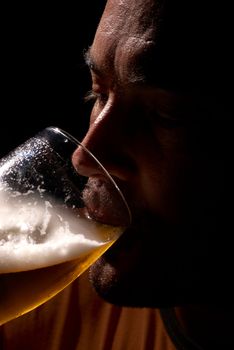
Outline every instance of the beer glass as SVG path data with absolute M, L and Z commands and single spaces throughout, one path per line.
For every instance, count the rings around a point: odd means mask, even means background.
M 0 325 L 35 308 L 50 299 L 78 277 L 83 272 L 110 247 L 123 232 L 130 222 L 131 218 L 130 210 L 122 193 L 112 178 L 96 158 L 72 136 L 57 127 L 48 127 L 18 147 L 0 161 Z M 72 154 L 78 146 L 82 149 L 82 155 L 89 158 L 94 168 L 93 175 L 86 177 L 78 173 L 72 165 Z

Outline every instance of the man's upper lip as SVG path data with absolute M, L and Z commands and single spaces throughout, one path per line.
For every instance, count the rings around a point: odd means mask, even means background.
M 130 223 L 130 215 L 128 207 L 120 193 L 117 189 L 112 182 L 108 182 L 106 179 L 98 177 L 89 178 L 86 186 L 83 192 L 83 200 L 89 214 L 91 218 L 103 223 L 116 226 L 128 226 Z

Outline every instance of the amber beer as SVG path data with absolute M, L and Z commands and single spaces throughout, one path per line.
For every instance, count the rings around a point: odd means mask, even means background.
M 50 299 L 72 282 L 92 264 L 114 241 L 112 241 L 99 247 L 97 247 L 91 252 L 71 261 L 69 261 L 43 268 L 20 272 L 0 274 L 0 325 L 7 322 L 32 310 Z
M 122 232 L 124 228 L 106 225 L 93 221 L 86 215 L 77 214 L 77 212 L 67 208 L 58 209 L 53 207 L 49 202 L 43 202 L 35 205 L 23 202 L 9 201 L 0 207 L 0 324 L 5 323 L 35 308 L 50 299 L 78 277 L 82 273 L 107 249 L 112 245 Z

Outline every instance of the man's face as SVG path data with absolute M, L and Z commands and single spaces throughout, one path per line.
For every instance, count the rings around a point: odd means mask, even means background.
M 204 266 L 207 252 L 207 244 L 213 228 L 211 221 L 221 190 L 218 185 L 215 193 L 217 159 L 210 157 L 210 149 L 199 122 L 195 121 L 193 110 L 193 98 L 160 85 L 161 78 L 156 78 L 167 74 L 167 66 L 162 58 L 158 60 L 156 56 L 158 52 L 157 40 L 160 29 L 158 23 L 153 14 L 161 12 L 155 1 L 140 0 L 136 1 L 126 0 L 119 1 L 109 0 L 99 26 L 92 46 L 87 54 L 87 61 L 90 67 L 93 82 L 92 91 L 95 100 L 90 119 L 90 127 L 83 142 L 100 160 L 116 181 L 123 192 L 132 211 L 133 221 L 132 225 L 108 252 L 91 267 L 90 277 L 98 292 L 109 301 L 117 304 L 139 306 L 155 306 L 177 304 L 199 292 L 198 287 L 205 283 L 207 270 Z M 96 177 L 85 163 L 79 164 L 74 153 L 74 164 L 90 175 Z M 154 67 L 159 60 L 159 65 Z

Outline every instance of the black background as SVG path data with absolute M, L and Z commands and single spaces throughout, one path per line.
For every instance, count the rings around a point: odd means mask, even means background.
M 88 124 L 89 109 L 83 102 L 84 95 L 91 87 L 89 74 L 83 59 L 83 52 L 92 42 L 105 2 L 104 0 L 90 0 L 83 2 L 78 0 L 73 3 L 64 2 L 50 3 L 35 2 L 25 5 L 19 2 L 5 6 L 2 11 L 1 67 L 1 87 L 2 95 L 0 123 L 0 153 L 1 157 L 22 142 L 43 128 L 52 125 L 61 127 L 70 132 L 79 139 L 82 137 Z

